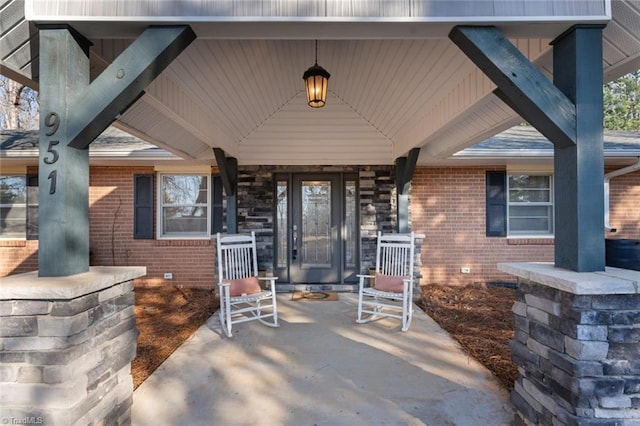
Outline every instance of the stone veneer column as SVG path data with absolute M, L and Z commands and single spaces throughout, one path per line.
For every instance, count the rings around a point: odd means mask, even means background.
M 89 272 L 65 277 L 38 277 L 36 272 L 5 277 L 0 280 L 0 421 L 4 424 L 84 425 L 91 424 L 129 424 L 133 390 L 130 365 L 136 353 L 137 331 L 135 327 L 133 279 L 147 274 L 145 267 L 92 267 Z
M 512 358 L 518 367 L 519 375 L 511 398 L 516 410 L 516 424 L 573 425 L 640 425 L 640 272 L 607 267 L 606 272 L 579 273 L 544 264 L 521 263 L 517 264 L 499 264 L 497 269 L 518 276 L 517 299 L 513 307 L 515 318 L 515 338 L 511 343 Z

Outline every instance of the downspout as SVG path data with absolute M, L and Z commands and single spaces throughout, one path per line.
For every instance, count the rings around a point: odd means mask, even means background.
M 638 157 L 638 162 L 629 166 L 613 171 L 609 173 L 605 174 L 604 183 L 604 194 L 605 230 L 608 232 L 615 232 L 618 230 L 616 228 L 612 228 L 610 224 L 609 211 L 610 213 L 610 193 L 609 182 L 612 178 L 633 172 L 640 169 L 640 157 Z

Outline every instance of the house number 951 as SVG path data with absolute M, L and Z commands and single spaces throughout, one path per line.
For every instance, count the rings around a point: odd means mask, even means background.
M 56 112 L 51 112 L 46 115 L 44 122 L 44 125 L 50 129 L 44 134 L 47 136 L 53 136 L 58 130 L 60 122 L 59 116 Z M 50 156 L 45 156 L 43 160 L 45 164 L 51 165 L 57 162 L 59 158 L 59 153 L 54 147 L 59 144 L 59 140 L 50 140 L 47 149 L 47 153 L 52 155 Z M 48 178 L 50 181 L 50 185 L 49 194 L 55 194 L 56 190 L 57 170 L 55 169 L 49 173 Z

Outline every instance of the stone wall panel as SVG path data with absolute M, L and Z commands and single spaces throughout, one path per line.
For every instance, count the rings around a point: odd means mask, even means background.
M 97 285 L 90 282 L 83 288 L 98 288 L 86 294 L 82 288 L 62 285 L 62 290 L 52 290 L 53 297 L 50 301 L 32 300 L 20 294 L 20 285 L 15 285 L 15 300 L 3 300 L 2 323 L 10 324 L 7 329 L 12 336 L 3 338 L 3 349 L 0 353 L 0 406 L 4 419 L 36 419 L 37 424 L 64 425 L 129 424 L 133 389 L 131 374 L 131 363 L 135 356 L 138 332 L 135 328 L 133 278 L 144 274 L 142 268 L 117 268 L 113 273 L 114 280 L 122 273 L 133 277 L 122 282 L 109 282 L 102 270 L 96 272 Z M 8 277 L 7 294 L 11 294 L 13 280 L 20 281 L 20 276 Z M 92 276 L 90 271 L 86 277 L 90 281 Z
M 635 424 L 640 417 L 640 330 L 638 323 L 640 316 L 639 295 L 615 294 L 599 294 L 595 295 L 575 294 L 520 278 L 516 304 L 525 303 L 526 309 L 521 306 L 514 307 L 516 337 L 511 343 L 512 357 L 521 375 L 515 384 L 512 399 L 517 411 L 515 424 L 592 425 L 612 425 Z M 543 311 L 549 316 L 540 315 Z

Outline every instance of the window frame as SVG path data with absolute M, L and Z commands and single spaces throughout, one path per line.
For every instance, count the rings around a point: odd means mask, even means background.
M 158 172 L 156 176 L 157 178 L 156 229 L 156 240 L 202 240 L 211 238 L 212 203 L 211 196 L 211 185 L 212 183 L 211 174 L 200 172 Z M 164 232 L 164 221 L 163 210 L 166 206 L 164 202 L 163 192 L 164 188 L 164 176 L 198 176 L 206 178 L 207 184 L 206 192 L 207 196 L 206 203 L 199 203 L 198 206 L 206 208 L 206 230 L 201 233 L 180 233 L 174 232 L 168 234 Z
M 506 218 L 507 238 L 534 238 L 538 239 L 547 238 L 554 238 L 555 234 L 555 202 L 554 177 L 553 173 L 545 172 L 521 172 L 514 171 L 507 172 L 505 185 L 506 197 Z M 538 207 L 550 207 L 551 218 L 547 217 L 551 229 L 548 231 L 535 231 L 531 230 L 514 232 L 511 228 L 511 207 Z M 512 176 L 522 176 L 537 177 L 541 176 L 549 178 L 549 185 L 545 188 L 523 188 L 528 189 L 549 190 L 549 201 L 525 202 L 512 202 L 510 198 L 510 193 L 512 189 L 510 182 Z

